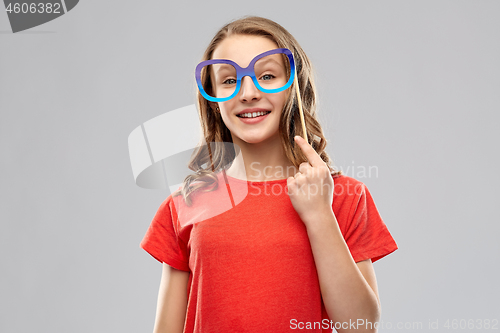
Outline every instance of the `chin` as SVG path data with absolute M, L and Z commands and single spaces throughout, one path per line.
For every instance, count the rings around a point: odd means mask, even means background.
M 263 142 L 266 140 L 261 139 L 257 139 L 255 140 L 251 140 L 247 141 L 247 143 L 252 144 L 258 144 Z
M 245 137 L 240 140 L 244 141 L 246 143 L 250 144 L 254 144 L 259 143 L 265 140 L 264 138 L 255 137 L 251 137 L 249 138 Z
M 249 144 L 256 144 L 264 142 L 269 142 L 273 140 L 274 136 L 269 136 L 265 135 L 267 136 L 251 136 L 243 137 L 242 140 L 243 141 Z M 278 138 L 277 134 L 276 137 L 277 138 Z

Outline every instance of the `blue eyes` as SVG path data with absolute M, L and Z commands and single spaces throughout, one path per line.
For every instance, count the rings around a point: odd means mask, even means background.
M 274 78 L 276 76 L 269 74 L 267 74 L 262 77 L 270 77 L 270 79 Z

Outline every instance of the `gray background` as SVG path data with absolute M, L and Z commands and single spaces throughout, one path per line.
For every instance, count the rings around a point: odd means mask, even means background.
M 5 11 L 0 12 L 0 190 L 0 258 L 0 332 L 152 332 L 162 265 L 138 246 L 167 191 L 143 189 L 134 184 L 126 140 L 132 129 L 160 114 L 194 103 L 194 68 L 214 33 L 229 20 L 253 13 L 278 21 L 294 35 L 316 66 L 321 118 L 329 144 L 327 148 L 336 165 L 368 186 L 382 216 L 400 249 L 374 264 L 383 308 L 382 321 L 396 330 L 397 323 L 421 322 L 425 333 L 429 322 L 438 320 L 441 331 L 447 319 L 499 320 L 499 221 L 497 209 L 500 84 L 500 1 L 344 1 L 308 3 L 301 1 L 209 1 L 190 3 L 85 0 L 64 16 L 22 33 L 12 34 Z M 353 172 L 375 165 L 379 173 L 366 178 Z

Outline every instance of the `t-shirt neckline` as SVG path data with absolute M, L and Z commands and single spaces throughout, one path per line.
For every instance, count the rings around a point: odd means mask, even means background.
M 224 170 L 222 173 L 223 173 L 222 177 L 224 177 L 224 173 L 227 178 L 228 179 L 236 182 L 245 183 L 253 185 L 259 185 L 274 184 L 285 183 L 287 182 L 287 178 L 282 179 L 278 179 L 266 181 L 251 181 L 235 178 L 228 175 L 227 174 Z

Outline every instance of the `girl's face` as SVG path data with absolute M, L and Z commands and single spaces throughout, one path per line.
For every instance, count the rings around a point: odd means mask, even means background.
M 219 107 L 222 119 L 227 127 L 231 132 L 234 143 L 258 143 L 273 140 L 279 140 L 279 120 L 290 88 L 286 90 L 276 93 L 264 93 L 257 88 L 249 76 L 245 76 L 242 80 L 240 90 L 236 96 L 227 101 L 216 103 Z M 247 67 L 252 59 L 259 54 L 269 50 L 278 48 L 278 45 L 265 37 L 249 35 L 232 35 L 221 42 L 214 51 L 212 59 L 228 59 L 233 61 L 242 67 Z M 255 119 L 238 117 L 238 114 L 246 110 L 250 112 L 265 111 L 270 113 L 264 116 Z

